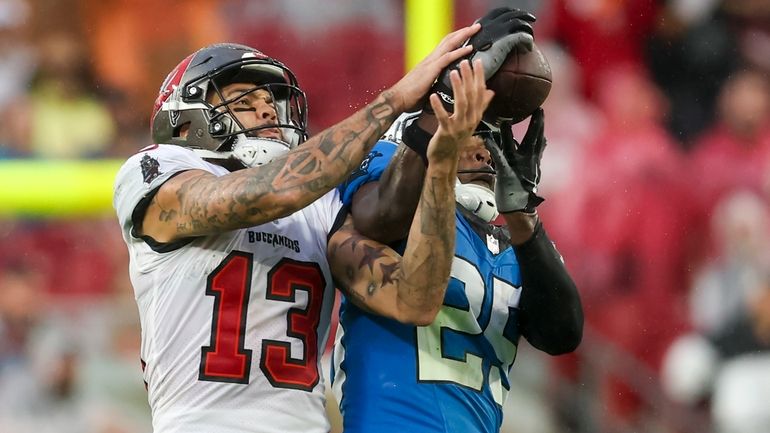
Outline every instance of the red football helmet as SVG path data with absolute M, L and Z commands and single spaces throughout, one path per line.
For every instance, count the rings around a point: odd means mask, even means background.
M 205 47 L 185 58 L 165 79 L 154 106 L 151 128 L 154 142 L 160 144 L 173 144 L 191 148 L 206 158 L 225 159 L 234 157 L 248 166 L 262 165 L 306 140 L 307 105 L 304 92 L 298 87 L 296 77 L 286 66 L 255 49 L 240 44 L 224 43 Z M 264 89 L 271 94 L 277 117 L 276 124 L 245 128 L 229 108 L 229 104 L 259 89 Z M 225 100 L 220 90 L 225 84 L 236 83 L 253 83 L 254 87 L 229 100 Z M 266 128 L 277 128 L 282 131 L 284 141 L 270 138 L 258 138 L 254 132 Z M 208 102 L 211 92 L 216 92 L 223 102 L 215 104 Z M 187 127 L 187 135 L 181 134 L 183 127 Z

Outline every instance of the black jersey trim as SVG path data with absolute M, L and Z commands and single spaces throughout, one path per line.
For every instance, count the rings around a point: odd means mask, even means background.
M 141 235 L 138 233 L 141 229 L 144 216 L 149 205 L 163 184 L 162 184 L 150 191 L 138 202 L 133 211 L 131 217 L 132 226 L 131 231 L 131 235 L 136 238 L 140 239 L 146 243 L 152 250 L 158 253 L 167 253 L 177 250 L 193 241 L 193 237 L 181 239 L 166 243 L 159 242 L 150 236 L 146 235 Z M 176 176 L 187 170 L 184 170 L 171 175 L 164 183 Z
M 348 214 L 350 209 L 350 205 L 343 205 L 336 216 L 331 228 L 327 236 L 327 243 L 333 235 L 342 227 Z

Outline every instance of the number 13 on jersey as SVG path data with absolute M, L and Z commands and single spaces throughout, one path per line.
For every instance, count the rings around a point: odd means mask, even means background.
M 293 305 L 296 291 L 307 291 L 307 304 L 304 308 L 296 307 L 289 309 L 286 316 L 287 336 L 301 340 L 303 349 L 301 358 L 292 358 L 288 341 L 262 340 L 260 368 L 273 387 L 311 391 L 319 381 L 317 329 L 320 321 L 325 279 L 318 264 L 283 258 L 268 273 L 265 295 L 266 301 L 285 302 Z M 248 384 L 253 351 L 245 345 L 246 323 L 252 284 L 252 254 L 233 250 L 209 276 L 205 295 L 215 297 L 212 317 L 210 345 L 202 347 L 199 380 Z

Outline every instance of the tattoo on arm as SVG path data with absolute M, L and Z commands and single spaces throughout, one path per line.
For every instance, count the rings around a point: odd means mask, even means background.
M 396 263 L 390 264 L 380 263 L 380 269 L 383 275 L 383 280 L 382 278 L 383 285 L 388 284 L 397 284 L 399 280 L 398 276 L 394 275 L 400 266 Z
M 172 209 L 167 210 L 162 208 L 160 208 L 159 219 L 160 221 L 167 222 L 171 221 L 176 217 L 178 213 L 176 210 Z
M 359 269 L 364 269 L 362 268 L 367 267 L 370 273 L 374 271 L 374 266 L 375 262 L 382 258 L 385 254 L 382 254 L 386 247 L 374 248 L 368 245 L 363 245 L 363 256 L 359 264 Z M 355 250 L 355 246 L 353 249 Z
M 176 237 L 201 235 L 248 227 L 286 216 L 306 206 L 342 182 L 349 173 L 353 171 L 399 113 L 395 108 L 394 97 L 392 91 L 385 91 L 370 104 L 344 121 L 324 131 L 288 153 L 262 166 L 241 170 L 216 178 L 206 174 L 188 177 L 176 187 L 176 198 L 179 208 L 161 212 L 158 222 L 176 225 Z
M 352 227 L 352 221 L 350 217 L 338 233 L 344 240 L 332 242 L 329 247 L 329 253 L 332 258 L 339 253 L 354 259 L 345 261 L 341 288 L 348 294 L 360 301 L 365 301 L 368 296 L 372 296 L 383 286 L 390 284 L 395 284 L 401 279 L 398 275 L 401 269 L 400 257 L 387 247 L 363 236 Z M 358 290 L 353 289 L 354 286 L 365 288 L 365 294 Z M 377 274 L 382 272 L 382 278 Z M 340 280 L 340 275 L 335 276 Z
M 450 174 L 429 166 L 416 215 L 419 220 L 419 226 L 412 225 L 405 254 L 410 259 L 404 270 L 404 276 L 409 282 L 400 293 L 402 302 L 420 311 L 438 308 L 443 300 L 454 250 L 455 231 L 454 198 L 454 169 Z M 437 281 L 438 276 L 443 277 Z

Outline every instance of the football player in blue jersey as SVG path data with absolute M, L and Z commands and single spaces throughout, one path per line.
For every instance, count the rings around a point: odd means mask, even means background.
M 533 113 L 527 133 L 520 144 L 513 139 L 510 122 L 480 123 L 476 134 L 469 138 L 460 154 L 456 192 L 456 243 L 450 278 L 441 307 L 432 323 L 423 326 L 379 316 L 344 299 L 340 309 L 340 320 L 333 360 L 333 388 L 339 400 L 345 433 L 407 431 L 435 433 L 498 432 L 502 423 L 502 406 L 510 386 L 508 374 L 516 355 L 518 342 L 522 336 L 535 348 L 554 355 L 574 351 L 582 339 L 583 313 L 577 289 L 538 217 L 536 207 L 544 200 L 537 195 L 541 159 L 545 146 L 543 111 Z M 427 145 L 437 125 L 432 109 L 401 117 L 358 168 L 340 188 L 344 203 L 349 206 L 355 228 L 364 235 L 395 246 L 404 243 L 425 174 Z M 481 57 L 488 78 L 512 45 L 531 44 L 531 26 L 505 30 L 490 36 L 498 24 L 500 29 L 517 19 L 529 23 L 535 18 L 523 12 L 501 7 L 482 18 L 482 33 L 490 40 L 469 39 L 475 50 L 469 57 Z M 452 90 L 440 76 L 434 89 L 448 109 L 452 109 Z M 501 214 L 506 227 L 491 224 Z
M 516 355 L 518 342 L 522 336 L 534 347 L 552 355 L 572 352 L 582 339 L 583 314 L 578 291 L 535 210 L 543 200 L 537 193 L 542 155 L 545 145 L 543 111 L 533 113 L 527 133 L 519 144 L 513 137 L 510 122 L 490 118 L 492 127 L 482 122 L 461 151 L 458 167 L 455 252 L 449 282 L 439 312 L 427 327 L 379 316 L 344 299 L 340 309 L 340 320 L 333 360 L 333 389 L 339 401 L 345 433 L 400 431 L 438 433 L 498 432 L 502 423 L 502 406 L 510 386 L 508 374 Z M 402 245 L 417 204 L 427 163 L 426 148 L 438 124 L 430 109 L 401 117 L 340 189 L 344 203 L 349 206 L 355 228 L 364 235 L 394 246 Z M 501 7 L 482 17 L 482 32 L 468 41 L 475 49 L 469 57 L 481 57 L 488 78 L 513 45 L 531 44 L 532 28 L 522 24 L 534 21 L 530 14 Z M 440 75 L 434 88 L 448 109 L 453 108 L 451 89 Z M 506 225 L 502 227 L 491 224 L 500 214 Z M 509 26 L 512 21 L 522 25 L 515 31 Z
M 540 175 L 540 160 L 545 146 L 542 109 L 533 114 L 527 134 L 520 144 L 513 139 L 509 123 L 503 123 L 499 134 L 482 123 L 461 154 L 458 169 L 455 256 L 443 304 L 432 325 L 416 326 L 373 315 L 343 300 L 334 355 L 333 387 L 340 404 L 346 433 L 404 431 L 437 432 L 498 432 L 502 422 L 502 405 L 510 386 L 508 377 L 521 335 L 536 348 L 552 355 L 573 352 L 582 338 L 583 314 L 577 290 L 535 210 L 542 199 L 536 193 Z M 349 205 L 358 231 L 388 243 L 405 236 L 426 163 L 411 147 L 431 136 L 419 128 L 413 118 L 402 119 L 389 138 L 401 141 L 401 145 L 385 140 L 379 142 L 362 165 L 341 188 L 344 202 Z M 507 227 L 490 224 L 501 213 Z

